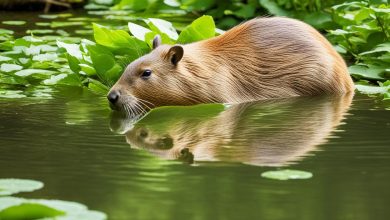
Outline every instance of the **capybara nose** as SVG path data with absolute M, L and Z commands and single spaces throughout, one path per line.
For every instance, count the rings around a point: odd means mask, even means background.
M 115 91 L 111 91 L 107 96 L 107 99 L 113 104 L 115 104 L 118 100 L 120 96 L 120 93 L 118 91 L 114 90 Z

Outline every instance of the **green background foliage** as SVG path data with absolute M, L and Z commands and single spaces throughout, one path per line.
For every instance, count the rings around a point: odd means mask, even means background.
M 62 85 L 71 86 L 85 86 L 96 92 L 104 94 L 116 81 L 130 62 L 151 51 L 152 39 L 159 33 L 164 44 L 189 43 L 210 38 L 243 21 L 254 17 L 267 15 L 286 16 L 302 20 L 312 25 L 325 35 L 347 62 L 352 76 L 357 83 L 357 89 L 368 94 L 380 92 L 386 100 L 389 96 L 388 87 L 390 76 L 390 52 L 389 31 L 390 7 L 385 0 L 359 1 L 344 1 L 332 0 L 328 1 L 308 0 L 301 1 L 287 0 L 251 0 L 247 1 L 231 0 L 226 1 L 208 0 L 204 1 L 196 0 L 93 0 L 85 8 L 97 10 L 90 12 L 113 20 L 103 25 L 98 19 L 96 24 L 94 19 L 72 17 L 70 13 L 45 15 L 39 17 L 47 19 L 57 19 L 50 22 L 37 22 L 37 26 L 47 26 L 53 29 L 34 29 L 26 31 L 32 36 L 16 38 L 12 27 L 25 25 L 26 21 L 2 21 L 3 26 L 0 30 L 0 96 L 12 98 L 30 96 L 35 92 L 25 92 L 29 88 L 38 88 L 42 86 Z M 72 36 L 58 27 L 71 27 L 78 28 L 75 32 L 86 35 L 86 39 Z M 118 26 L 114 21 L 115 19 L 127 22 L 127 26 Z M 182 23 L 169 22 L 182 19 L 185 17 L 190 18 Z M 59 39 L 51 34 L 62 36 Z M 93 38 L 87 36 L 92 33 Z

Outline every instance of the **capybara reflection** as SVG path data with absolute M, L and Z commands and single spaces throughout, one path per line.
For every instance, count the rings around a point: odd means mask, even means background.
M 233 105 L 213 117 L 206 118 L 189 116 L 177 117 L 164 124 L 142 123 L 137 124 L 125 134 L 128 143 L 134 148 L 142 148 L 162 158 L 169 159 L 180 159 L 188 162 L 199 161 L 214 161 L 237 162 L 261 166 L 283 166 L 298 161 L 312 151 L 317 150 L 316 146 L 325 142 L 332 132 L 341 122 L 351 103 L 352 94 L 334 97 L 300 98 L 294 98 L 278 100 L 271 100 Z

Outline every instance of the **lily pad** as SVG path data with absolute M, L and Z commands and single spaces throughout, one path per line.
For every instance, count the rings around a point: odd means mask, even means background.
M 3 21 L 2 24 L 11 25 L 22 25 L 26 24 L 26 21 Z
M 107 218 L 105 214 L 101 212 L 88 210 L 87 206 L 74 202 L 56 200 L 28 199 L 12 197 L 0 197 L 0 219 L 31 219 L 64 220 L 103 220 Z
M 42 188 L 44 184 L 41 182 L 33 180 L 21 179 L 0 179 L 0 196 L 9 195 L 15 194 L 21 192 L 29 192 L 37 190 Z M 0 219 L 2 219 L 1 216 Z
M 294 170 L 284 169 L 286 170 L 271 171 L 267 171 L 262 173 L 261 176 L 265 178 L 272 179 L 280 180 L 299 179 L 308 179 L 312 177 L 314 175 L 311 173 L 306 171 Z
M 19 65 L 15 64 L 11 64 L 3 63 L 2 65 L 1 63 L 0 70 L 0 71 L 5 72 L 10 72 L 19 70 L 23 69 L 23 67 Z

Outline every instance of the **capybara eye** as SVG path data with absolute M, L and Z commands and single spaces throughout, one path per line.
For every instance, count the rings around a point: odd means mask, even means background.
M 152 71 L 150 70 L 144 70 L 142 74 L 141 73 L 141 78 L 146 79 L 150 77 L 152 73 Z

